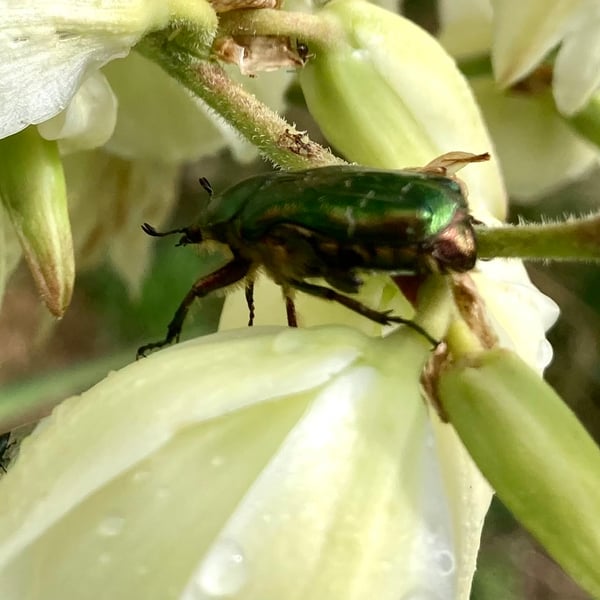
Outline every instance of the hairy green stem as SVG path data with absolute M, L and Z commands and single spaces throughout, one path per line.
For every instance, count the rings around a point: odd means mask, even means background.
M 170 75 L 204 102 L 226 121 L 235 128 L 265 156 L 277 165 L 287 169 L 298 169 L 344 163 L 327 149 L 310 140 L 304 132 L 298 130 L 265 105 L 240 85 L 232 81 L 218 64 L 196 58 L 180 46 L 172 43 L 165 32 L 159 32 L 145 37 L 136 47 L 137 51 L 158 64 Z
M 286 36 L 297 40 L 317 48 L 331 47 L 339 44 L 345 37 L 341 29 L 334 20 L 305 13 L 290 12 L 278 10 L 261 9 L 259 10 L 244 10 L 232 11 L 221 15 L 219 25 L 219 35 Z
M 600 216 L 595 215 L 584 219 L 574 219 L 559 223 L 524 224 L 497 228 L 476 227 L 478 257 L 482 259 L 503 258 L 517 258 L 529 260 L 600 261 Z

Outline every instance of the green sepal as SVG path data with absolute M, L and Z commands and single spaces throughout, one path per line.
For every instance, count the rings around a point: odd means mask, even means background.
M 44 140 L 35 127 L 29 127 L 21 132 L 0 141 L 0 198 L 15 228 L 27 262 L 41 296 L 51 313 L 60 318 L 70 303 L 74 280 L 74 259 L 70 226 L 67 207 L 67 197 L 63 169 L 56 142 Z
M 595 597 L 600 597 L 600 524 L 597 519 L 600 509 L 600 450 L 579 421 L 550 386 L 513 352 L 496 349 L 463 359 L 438 376 L 437 394 L 443 410 L 483 474 L 495 489 L 499 497 L 527 529 L 539 540 L 549 553 L 582 587 Z

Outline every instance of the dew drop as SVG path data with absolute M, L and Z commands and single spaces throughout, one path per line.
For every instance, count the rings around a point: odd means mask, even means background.
M 370 54 L 368 50 L 358 48 L 360 49 L 356 49 L 352 50 L 352 58 L 357 61 L 368 61 L 370 58 Z
M 133 473 L 132 477 L 132 481 L 137 484 L 139 484 L 145 481 L 149 478 L 150 474 L 150 472 L 146 470 L 138 470 Z
M 106 537 L 112 537 L 116 536 L 121 533 L 125 523 L 125 519 L 123 517 L 115 515 L 111 515 L 103 519 L 99 525 L 97 531 L 101 536 Z
M 210 465 L 213 467 L 219 467 L 223 465 L 225 461 L 224 457 L 222 456 L 218 455 L 213 457 L 210 461 Z
M 435 563 L 441 576 L 448 576 L 454 573 L 455 567 L 455 561 L 454 556 L 449 550 L 443 550 L 436 553 L 435 558 Z
M 235 541 L 228 539 L 222 539 L 217 541 L 182 595 L 182 600 L 205 600 L 230 597 L 240 591 L 248 579 L 247 567 L 243 551 Z

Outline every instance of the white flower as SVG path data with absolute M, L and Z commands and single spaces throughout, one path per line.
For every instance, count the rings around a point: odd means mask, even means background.
M 594 145 L 580 137 L 557 113 L 549 93 L 542 89 L 514 90 L 509 87 L 533 70 L 553 47 L 559 43 L 562 35 L 567 36 L 560 47 L 554 66 L 553 83 L 554 93 L 559 109 L 570 115 L 560 97 L 569 94 L 581 94 L 581 84 L 565 81 L 566 76 L 582 78 L 594 67 L 594 51 L 583 50 L 593 42 L 568 31 L 575 22 L 570 14 L 577 12 L 593 23 L 592 11 L 585 9 L 580 2 L 553 2 L 551 11 L 547 2 L 523 2 L 480 0 L 441 0 L 440 5 L 440 43 L 460 61 L 487 54 L 491 49 L 497 83 L 488 76 L 473 76 L 471 83 L 492 136 L 510 194 L 521 201 L 535 200 L 582 174 L 598 163 L 598 151 Z M 565 68 L 564 61 L 570 55 L 569 44 L 577 44 L 581 54 L 571 60 L 577 62 Z
M 516 0 L 492 0 L 494 11 L 494 40 L 492 56 L 496 78 L 502 86 L 509 86 L 530 73 L 550 52 L 558 47 L 556 58 L 554 62 L 553 86 L 554 96 L 559 110 L 567 115 L 572 115 L 583 108 L 600 85 L 600 6 L 596 0 L 558 0 L 549 4 L 546 0 L 531 0 L 527 2 Z
M 0 138 L 16 133 L 28 125 L 47 121 L 65 108 L 87 76 L 112 59 L 126 55 L 134 44 L 148 31 L 166 26 L 169 18 L 169 4 L 142 0 L 96 2 L 85 0 L 45 2 L 40 0 L 4 0 L 0 17 L 0 43 L 3 59 L 0 65 L 0 79 L 5 110 L 0 113 Z
M 418 375 L 429 351 L 427 342 L 414 334 L 374 340 L 350 329 L 332 327 L 309 330 L 258 329 L 218 334 L 171 348 L 114 373 L 87 393 L 64 402 L 22 447 L 17 463 L 0 483 L 0 588 L 20 597 L 63 600 L 101 597 L 143 599 L 226 597 L 263 600 L 304 597 L 346 600 L 351 595 L 393 599 L 418 594 L 451 599 L 470 581 L 471 566 L 458 551 L 470 531 L 471 514 L 463 524 L 450 522 L 447 483 L 437 466 L 439 452 L 420 395 Z
M 178 19 L 199 28 L 198 39 L 209 38 L 217 17 L 207 2 L 156 2 L 148 0 L 109 1 L 99 4 L 90 0 L 71 2 L 44 2 L 40 0 L 9 1 L 0 14 L 0 48 L 3 58 L 0 68 L 0 88 L 8 110 L 0 111 L 0 139 L 36 123 L 43 138 L 57 141 L 63 158 L 78 266 L 92 266 L 107 258 L 123 277 L 131 293 L 136 294 L 149 260 L 150 239 L 141 233 L 138 226 L 146 220 L 160 226 L 170 215 L 178 190 L 179 172 L 183 165 L 229 147 L 239 161 L 255 158 L 257 151 L 155 64 L 130 50 L 146 33 L 167 26 L 170 19 Z M 249 83 L 255 94 L 276 110 L 284 109 L 283 97 L 292 75 L 288 73 L 272 73 Z M 17 262 L 11 258 L 0 271 L 0 291 Z M 3 257 L 19 255 L 18 243 L 9 236 Z
M 556 50 L 553 73 L 553 87 L 555 100 L 560 111 L 569 116 L 582 109 L 600 85 L 600 6 L 596 0 L 530 0 L 524 3 L 517 0 L 442 0 L 440 4 L 440 17 L 442 28 L 440 39 L 446 48 L 456 57 L 463 58 L 492 50 L 492 60 L 496 78 L 501 87 L 508 87 L 524 78 L 542 63 L 552 51 Z

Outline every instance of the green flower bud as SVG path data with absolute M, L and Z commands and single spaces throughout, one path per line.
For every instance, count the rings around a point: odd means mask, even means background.
M 0 198 L 14 226 L 24 252 L 25 257 L 41 296 L 51 313 L 58 317 L 62 316 L 70 302 L 74 280 L 74 260 L 70 227 L 67 208 L 67 200 L 63 170 L 56 143 L 44 140 L 33 126 L 0 141 Z
M 441 406 L 477 464 L 504 503 L 568 573 L 594 597 L 600 597 L 600 525 L 597 520 L 600 507 L 600 451 L 579 421 L 552 389 L 529 367 L 513 353 L 503 350 L 486 351 L 451 367 L 440 375 L 437 390 Z
M 300 82 L 310 111 L 329 141 L 350 160 L 364 164 L 386 168 L 399 168 L 424 165 L 440 154 L 458 150 L 479 153 L 493 150 L 492 145 L 469 86 L 452 59 L 433 37 L 406 19 L 363 0 L 332 0 L 319 11 L 319 17 L 331 23 L 337 35 L 320 47 L 311 45 L 312 56 L 300 74 Z M 469 187 L 471 205 L 476 209 L 481 202 L 499 219 L 505 214 L 505 196 L 497 164 L 492 162 L 467 170 L 463 178 Z

